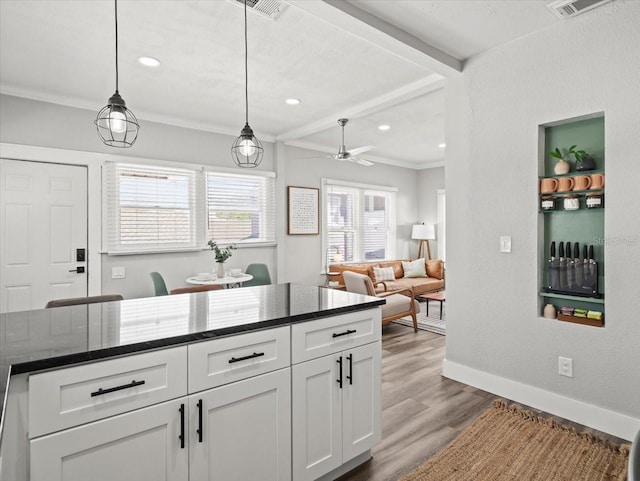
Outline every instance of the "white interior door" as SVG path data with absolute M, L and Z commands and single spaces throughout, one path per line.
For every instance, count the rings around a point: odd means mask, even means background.
M 48 300 L 87 296 L 87 261 L 76 261 L 79 248 L 84 250 L 86 260 L 87 238 L 87 167 L 14 160 L 0 159 L 0 313 L 44 308 Z M 77 267 L 84 268 L 83 274 L 76 272 Z

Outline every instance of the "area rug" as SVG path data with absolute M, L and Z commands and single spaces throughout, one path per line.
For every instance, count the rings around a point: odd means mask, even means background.
M 424 464 L 411 473 L 403 477 L 401 481 L 625 481 L 629 452 L 629 445 L 618 446 L 589 433 L 577 434 L 574 428 L 568 427 L 525 410 L 515 405 L 508 406 L 504 400 L 496 400 L 493 407 L 485 412 L 467 428 L 449 445 Z
M 419 329 L 433 332 L 437 334 L 444 335 L 446 334 L 446 306 L 443 305 L 442 318 L 441 320 L 440 317 L 439 302 L 430 302 L 429 311 L 429 316 L 426 315 L 426 307 L 424 302 L 420 302 L 420 310 L 422 311 L 417 314 L 417 321 Z M 396 323 L 411 327 L 413 327 L 413 322 L 410 316 L 393 321 Z

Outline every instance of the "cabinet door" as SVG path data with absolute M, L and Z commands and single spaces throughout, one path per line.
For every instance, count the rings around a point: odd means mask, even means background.
M 293 462 L 293 480 L 298 481 L 314 480 L 342 464 L 342 393 L 338 382 L 340 369 L 337 361 L 343 359 L 342 354 L 338 353 L 292 366 L 292 384 Z
M 343 463 L 373 447 L 381 438 L 381 346 L 379 341 L 347 351 L 343 353 L 344 364 L 343 401 Z
M 180 408 L 185 409 L 185 423 L 187 414 L 186 397 L 55 433 L 35 439 L 30 442 L 30 481 L 109 481 L 120 480 L 153 481 L 161 480 L 174 481 L 188 481 L 188 455 L 186 439 L 183 449 L 179 438 L 182 431 Z
M 291 390 L 290 367 L 227 385 L 190 396 L 190 481 L 245 481 L 249 480 L 280 481 L 291 481 Z

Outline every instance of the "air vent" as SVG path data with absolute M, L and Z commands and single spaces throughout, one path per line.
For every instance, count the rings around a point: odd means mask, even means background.
M 557 16 L 564 19 L 575 16 L 582 13 L 608 3 L 610 0 L 559 0 L 547 5 Z
M 288 4 L 277 0 L 247 0 L 247 7 L 248 11 L 253 11 L 267 18 L 274 20 L 278 18 L 284 11 L 287 8 Z M 241 7 L 244 8 L 244 0 L 229 0 Z

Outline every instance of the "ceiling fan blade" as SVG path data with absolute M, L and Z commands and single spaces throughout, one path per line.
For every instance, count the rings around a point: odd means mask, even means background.
M 353 156 L 366 152 L 375 148 L 374 146 L 363 146 L 361 147 L 349 150 L 349 153 Z
M 349 159 L 348 160 L 359 164 L 365 166 L 370 166 L 374 165 L 374 163 L 370 161 L 364 159 L 352 157 Z

